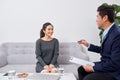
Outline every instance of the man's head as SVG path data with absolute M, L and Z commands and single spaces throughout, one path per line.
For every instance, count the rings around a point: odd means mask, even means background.
M 106 4 L 99 6 L 97 10 L 98 14 L 97 15 L 97 19 L 96 20 L 98 27 L 103 29 L 111 23 L 115 22 L 114 21 L 115 15 L 114 7 L 110 5 L 104 5 Z

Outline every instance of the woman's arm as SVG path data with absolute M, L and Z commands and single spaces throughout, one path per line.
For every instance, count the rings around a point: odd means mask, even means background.
M 36 57 L 39 63 L 44 67 L 46 64 L 43 60 L 41 56 L 41 50 L 40 46 L 41 48 L 40 44 L 40 40 L 37 40 L 36 43 L 36 47 L 35 54 L 36 52 Z
M 59 53 L 59 43 L 57 39 L 56 38 L 54 50 L 54 55 L 51 61 L 51 64 L 55 64 L 57 60 Z

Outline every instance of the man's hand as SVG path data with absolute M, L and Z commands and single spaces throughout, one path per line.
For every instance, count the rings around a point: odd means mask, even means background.
M 88 64 L 86 65 L 81 66 L 84 68 L 86 72 L 93 72 L 92 66 Z
M 79 44 L 83 44 L 84 46 L 88 47 L 89 44 L 86 40 L 82 39 L 78 41 Z

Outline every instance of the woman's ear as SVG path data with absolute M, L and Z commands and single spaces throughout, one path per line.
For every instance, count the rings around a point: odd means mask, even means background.
M 43 33 L 45 33 L 45 30 L 43 30 Z

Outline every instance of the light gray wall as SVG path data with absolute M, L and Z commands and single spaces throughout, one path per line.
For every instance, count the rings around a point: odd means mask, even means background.
M 99 37 L 98 35 L 99 31 L 97 28 L 96 21 L 95 23 L 96 17 L 96 10 L 98 6 L 105 2 L 110 3 L 119 3 L 120 1 L 120 0 L 77 0 L 0 0 L 0 44 L 4 42 L 35 42 L 35 40 L 39 38 L 39 32 L 44 22 L 51 22 L 54 26 L 55 27 L 54 36 L 55 37 L 59 39 L 59 41 L 64 42 L 75 42 L 80 39 L 83 38 L 89 41 L 94 43 L 99 44 Z

